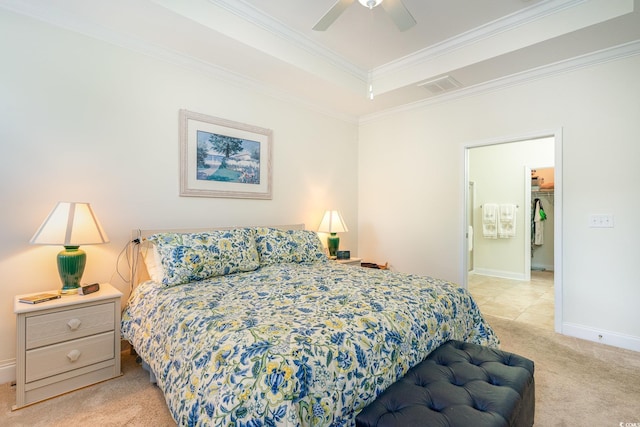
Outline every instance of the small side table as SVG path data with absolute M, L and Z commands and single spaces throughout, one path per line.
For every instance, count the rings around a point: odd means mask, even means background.
M 20 295 L 14 298 L 14 311 L 17 316 L 16 393 L 16 404 L 12 409 L 17 409 L 74 390 L 121 375 L 120 360 L 120 318 L 122 293 L 108 283 L 101 283 L 99 291 L 88 295 L 64 295 L 60 298 L 36 304 L 27 304 L 19 301 Z
M 362 258 L 353 258 L 341 260 L 336 259 L 335 261 L 341 264 L 347 265 L 360 266 L 362 261 Z

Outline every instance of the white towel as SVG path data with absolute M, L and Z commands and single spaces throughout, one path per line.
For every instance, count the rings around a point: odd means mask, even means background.
M 511 238 L 515 237 L 516 233 L 516 213 L 517 207 L 513 204 L 501 204 L 499 208 L 499 212 L 498 227 L 497 233 L 499 238 Z
M 497 233 L 498 219 L 499 213 L 497 204 L 489 203 L 485 203 L 482 208 L 483 212 L 482 221 L 483 237 L 491 239 L 496 239 L 498 235 Z

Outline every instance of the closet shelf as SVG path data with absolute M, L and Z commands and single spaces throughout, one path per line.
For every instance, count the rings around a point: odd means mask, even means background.
M 539 190 L 532 190 L 531 194 L 532 198 L 532 202 L 533 204 L 533 199 L 541 197 L 546 197 L 549 203 L 553 205 L 554 201 L 554 189 L 541 189 Z

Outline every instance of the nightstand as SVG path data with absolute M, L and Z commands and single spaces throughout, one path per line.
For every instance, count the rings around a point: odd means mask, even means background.
M 16 395 L 15 409 L 121 375 L 120 364 L 120 318 L 122 293 L 109 284 L 100 284 L 100 291 L 86 295 L 63 295 L 61 298 L 36 304 L 28 304 L 17 301 L 22 295 L 16 296 L 14 300 L 14 311 L 17 316 Z
M 351 258 L 349 259 L 340 260 L 336 259 L 335 261 L 341 264 L 347 265 L 360 266 L 362 261 L 362 258 Z

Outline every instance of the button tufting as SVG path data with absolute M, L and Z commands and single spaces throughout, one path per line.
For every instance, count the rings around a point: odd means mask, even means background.
M 487 412 L 488 410 L 488 408 L 486 404 L 482 404 L 486 402 L 480 402 L 474 401 L 474 406 L 473 404 L 474 409 L 475 409 L 482 412 Z
M 472 364 L 476 366 L 480 366 L 486 361 L 479 359 L 472 358 L 468 361 Z
M 454 376 L 451 380 L 451 384 L 458 386 L 463 386 L 467 383 L 461 378 L 459 378 Z
M 433 404 L 429 405 L 427 405 L 428 408 L 436 412 L 440 412 L 442 411 L 442 407 L 439 407 Z
M 473 344 L 451 341 L 442 345 L 379 396 L 373 403 L 363 409 L 356 417 L 356 427 L 404 427 L 408 425 L 446 425 L 450 427 L 469 427 L 469 420 L 474 419 L 475 424 L 489 427 L 509 425 L 531 427 L 534 419 L 535 399 L 535 390 L 533 378 L 533 362 L 521 356 Z M 419 393 L 415 387 L 420 387 Z

